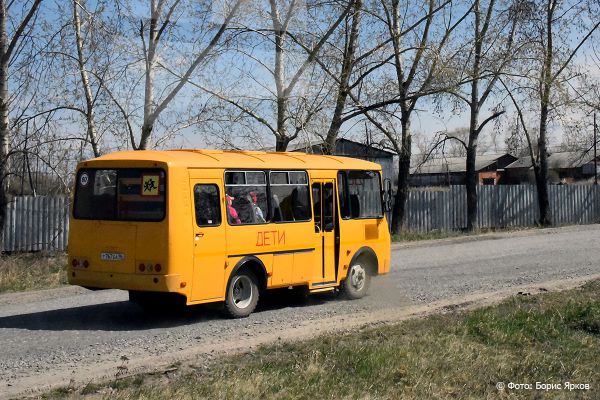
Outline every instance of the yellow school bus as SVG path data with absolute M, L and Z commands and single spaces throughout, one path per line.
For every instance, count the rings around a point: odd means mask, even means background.
M 257 305 L 259 294 L 268 289 L 277 288 L 304 289 L 309 293 L 339 290 L 352 300 L 366 295 L 372 276 L 388 273 L 390 263 L 390 237 L 384 209 L 381 167 L 377 164 L 352 158 L 291 153 L 202 150 L 116 152 L 78 164 L 70 222 L 68 279 L 71 284 L 94 289 L 113 288 L 129 290 L 130 300 L 151 309 L 174 297 L 189 305 L 223 301 L 226 311 L 233 317 L 248 316 Z

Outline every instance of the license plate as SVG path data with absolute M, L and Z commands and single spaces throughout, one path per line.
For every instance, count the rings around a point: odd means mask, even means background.
M 101 253 L 101 260 L 106 261 L 121 261 L 125 259 L 125 255 L 121 253 Z

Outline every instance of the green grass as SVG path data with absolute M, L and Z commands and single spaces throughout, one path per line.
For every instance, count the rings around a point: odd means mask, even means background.
M 303 342 L 265 346 L 246 354 L 224 358 L 207 366 L 185 365 L 167 374 L 150 374 L 127 378 L 118 385 L 112 382 L 51 394 L 45 397 L 84 397 L 130 399 L 359 399 L 400 399 L 572 398 L 593 399 L 600 397 L 600 370 L 597 365 L 600 358 L 600 280 L 575 290 L 531 296 L 516 296 L 498 305 L 463 313 L 453 313 L 406 321 L 395 325 L 364 329 L 351 334 L 334 334 Z M 506 390 L 500 393 L 495 387 L 497 382 L 532 383 L 539 382 L 550 383 L 576 382 L 592 384 L 592 390 L 575 392 L 557 391 Z
M 65 253 L 20 253 L 11 255 L 4 255 L 0 257 L 0 293 L 51 288 L 63 285 L 67 283 L 66 268 L 67 258 Z
M 412 241 L 431 240 L 453 238 L 464 237 L 497 232 L 497 233 L 506 232 L 511 232 L 536 229 L 536 227 L 510 227 L 512 228 L 489 229 L 491 228 L 481 229 L 471 232 L 458 230 L 446 231 L 434 230 L 426 233 L 412 232 L 401 232 L 400 234 L 392 235 L 392 242 L 403 242 Z

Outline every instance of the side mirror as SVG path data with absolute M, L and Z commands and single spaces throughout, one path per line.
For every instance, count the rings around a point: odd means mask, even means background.
M 387 178 L 384 181 L 383 202 L 384 211 L 386 212 L 390 212 L 392 208 L 392 187 L 391 180 Z

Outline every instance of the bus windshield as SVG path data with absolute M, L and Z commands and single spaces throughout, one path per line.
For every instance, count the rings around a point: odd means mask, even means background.
M 81 169 L 77 176 L 74 205 L 74 218 L 92 220 L 149 221 L 160 221 L 164 219 L 165 213 L 165 172 L 160 169 L 121 168 L 117 169 Z

